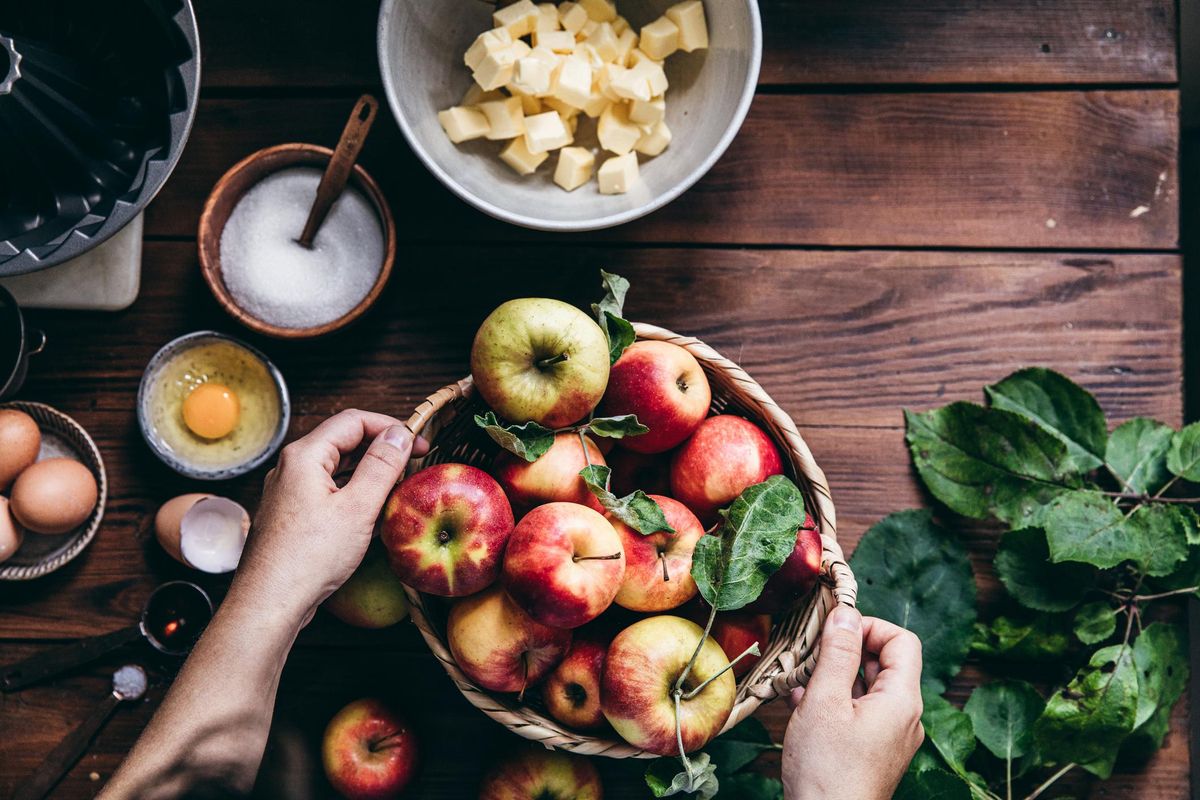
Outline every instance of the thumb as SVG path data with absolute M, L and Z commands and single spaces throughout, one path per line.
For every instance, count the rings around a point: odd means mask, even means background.
M 851 699 L 853 687 L 861 665 L 863 642 L 861 614 L 854 607 L 839 605 L 828 616 L 821 637 L 819 654 L 805 694 L 812 699 L 838 701 Z
M 342 491 L 353 496 L 354 500 L 377 513 L 382 508 L 390 493 L 402 476 L 414 448 L 414 436 L 408 428 L 401 424 L 386 429 L 375 439 L 365 452 L 351 478 Z

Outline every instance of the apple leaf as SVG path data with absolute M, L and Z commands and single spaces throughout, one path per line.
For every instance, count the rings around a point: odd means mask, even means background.
M 956 513 L 978 519 L 996 518 L 1016 526 L 1031 525 L 1045 503 L 1080 482 L 1065 443 L 1028 418 L 997 408 L 988 408 L 965 402 L 957 402 L 923 413 L 906 411 L 906 437 L 917 472 L 933 495 Z
M 586 424 L 586 429 L 594 435 L 607 438 L 620 439 L 642 435 L 649 432 L 649 428 L 639 422 L 635 415 L 621 415 L 623 416 L 593 418 Z
M 534 462 L 548 451 L 555 441 L 555 432 L 531 421 L 520 425 L 503 425 L 492 411 L 474 417 L 475 423 L 481 428 L 503 449 L 529 462 Z
M 680 794 L 694 793 L 699 800 L 710 800 L 717 795 L 719 784 L 715 767 L 707 753 L 701 752 L 690 758 L 690 767 L 679 771 L 679 762 L 674 759 L 666 758 L 654 759 L 646 769 L 645 780 L 655 799 Z
M 1065 444 L 1070 462 L 1078 472 L 1086 472 L 1100 467 L 1104 462 L 1108 437 L 1105 417 L 1098 403 L 1090 393 L 1061 374 L 1045 368 L 1027 368 L 1014 373 L 998 383 L 984 388 L 985 392 L 994 407 L 1014 412 L 1030 419 Z
M 1043 710 L 1045 702 L 1033 686 L 1022 680 L 1000 680 L 975 688 L 964 707 L 964 711 L 971 719 L 975 736 L 994 755 L 1002 760 L 1010 761 L 1022 757 L 1031 750 L 1033 739 L 1033 725 Z
M 603 299 L 592 307 L 600 327 L 604 331 L 610 347 L 610 363 L 616 363 L 626 348 L 636 341 L 636 334 L 632 325 L 623 318 L 623 305 L 630 285 L 628 280 L 620 276 L 601 270 L 602 282 L 606 292 Z
M 1115 476 L 1123 483 L 1126 490 L 1138 494 L 1147 494 L 1159 491 L 1171 476 L 1167 467 L 1167 453 L 1170 448 L 1173 432 L 1170 427 L 1154 420 L 1145 418 L 1136 418 L 1127 421 L 1115 429 L 1110 436 L 1107 448 L 1106 463 Z
M 971 800 L 972 796 L 970 785 L 963 779 L 940 768 L 933 768 L 917 771 L 910 771 L 905 774 L 893 796 L 893 800 Z
M 1144 629 L 1135 642 L 1133 648 L 1134 662 L 1138 669 L 1139 693 L 1135 729 L 1122 745 L 1121 756 L 1134 761 L 1143 761 L 1159 749 L 1169 729 L 1170 712 L 1188 683 L 1189 668 L 1183 634 L 1177 626 L 1165 623 L 1154 623 Z
M 749 765 L 763 752 L 779 749 L 762 723 L 756 717 L 749 717 L 728 731 L 715 739 L 705 748 L 721 777 L 734 773 Z
M 1074 619 L 1074 631 L 1077 638 L 1085 644 L 1090 645 L 1098 644 L 1112 636 L 1116 629 L 1117 616 L 1113 607 L 1104 601 L 1096 601 L 1083 605 L 1076 613 Z
M 1057 615 L 1039 614 L 1024 618 L 997 617 L 990 625 L 975 623 L 971 652 L 982 656 L 1006 660 L 1043 662 L 1060 660 L 1069 650 L 1071 643 L 1070 635 L 1071 627 L 1067 618 Z
M 1167 466 L 1171 473 L 1192 482 L 1200 482 L 1200 422 L 1190 424 L 1174 434 L 1170 444 L 1167 456 Z
M 612 470 L 604 465 L 588 465 L 579 474 L 589 489 L 597 498 L 606 511 L 631 528 L 644 535 L 648 535 L 661 531 L 675 533 L 674 528 L 669 524 L 661 507 L 642 490 L 635 490 L 632 494 L 619 498 L 608 489 Z
M 804 497 L 793 482 L 785 476 L 777 475 L 747 488 L 729 507 L 721 512 L 723 519 L 714 533 L 699 538 L 693 556 L 692 575 L 705 601 L 718 611 L 736 610 L 758 599 L 767 581 L 782 565 L 795 546 L 797 533 L 805 518 Z
M 926 510 L 909 510 L 892 514 L 872 527 L 859 543 L 849 563 L 859 582 L 858 606 L 864 615 L 880 617 L 910 630 L 922 640 L 924 655 L 923 680 L 946 681 L 957 673 L 968 653 L 976 617 L 976 588 L 967 553 L 959 539 L 933 522 L 931 513 Z
M 736 798 L 738 800 L 784 800 L 784 789 L 781 780 L 752 772 L 746 772 L 728 777 L 721 777 L 722 797 Z
M 921 721 L 928 738 L 938 752 L 955 773 L 965 776 L 967 772 L 966 761 L 975 750 L 976 740 L 971 717 L 967 714 L 936 694 L 927 691 L 923 693 L 924 706 Z
M 1066 687 L 1055 692 L 1048 700 L 1045 708 L 1035 724 L 1034 733 L 1037 749 L 1044 760 L 1063 764 L 1074 762 L 1106 778 L 1121 742 L 1134 729 L 1138 700 L 1138 674 L 1133 662 L 1132 649 L 1127 646 L 1114 645 L 1097 651 Z
M 1006 532 L 1003 536 L 994 563 L 997 574 L 1010 594 L 1022 605 L 1033 610 L 1052 612 L 1065 611 L 1076 606 L 1096 583 L 1097 570 L 1089 565 L 1073 562 L 1051 563 L 1045 532 L 1038 528 L 1025 528 Z

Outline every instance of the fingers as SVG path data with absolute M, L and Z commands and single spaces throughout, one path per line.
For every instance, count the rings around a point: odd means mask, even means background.
M 395 418 L 387 415 L 357 410 L 345 410 L 322 422 L 308 434 L 285 448 L 284 454 L 292 453 L 294 458 L 316 461 L 330 475 L 335 473 L 342 454 L 351 452 L 363 442 L 376 438 L 387 429 L 402 424 Z
M 824 702 L 835 702 L 844 701 L 849 704 L 862 659 L 863 637 L 863 619 L 854 607 L 839 605 L 828 616 L 822 634 L 819 653 L 806 693 L 807 697 Z
M 877 674 L 868 682 L 872 692 L 919 693 L 922 667 L 922 649 L 920 639 L 909 631 L 884 620 L 869 617 L 863 619 L 864 640 L 867 651 L 878 654 L 878 667 L 872 670 Z
M 404 425 L 394 425 L 385 429 L 369 446 L 349 482 L 342 491 L 363 507 L 376 513 L 384 506 L 389 494 L 401 477 L 414 450 L 415 440 L 413 434 Z
M 805 693 L 805 687 L 802 686 L 792 689 L 788 696 L 787 701 L 790 709 L 794 711 L 799 705 Z

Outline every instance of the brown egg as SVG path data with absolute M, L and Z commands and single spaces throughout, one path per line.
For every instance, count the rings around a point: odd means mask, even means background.
M 182 520 L 186 513 L 200 500 L 212 496 L 211 494 L 194 493 L 179 496 L 172 499 L 163 504 L 158 511 L 155 518 L 155 529 L 156 537 L 163 549 L 176 560 L 189 566 L 181 554 L 181 530 Z
M 21 473 L 13 485 L 10 501 L 12 514 L 19 524 L 31 531 L 44 534 L 60 534 L 69 532 L 84 522 L 94 510 L 98 497 L 97 483 L 91 471 L 81 463 L 67 458 L 52 458 L 38 462 Z
M 10 486 L 20 473 L 36 461 L 41 443 L 41 434 L 37 424 L 29 415 L 15 409 L 2 409 L 0 413 L 0 490 L 5 490 Z
M 7 561 L 20 547 L 23 537 L 21 530 L 13 519 L 9 510 L 9 501 L 5 498 L 0 496 L 0 563 Z

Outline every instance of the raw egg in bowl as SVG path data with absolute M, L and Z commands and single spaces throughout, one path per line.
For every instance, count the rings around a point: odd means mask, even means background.
M 139 388 L 138 415 L 142 435 L 160 460 L 185 477 L 204 480 L 221 480 L 239 476 L 260 466 L 277 451 L 285 436 L 290 420 L 290 400 L 282 374 L 260 351 L 229 336 L 208 330 L 185 335 L 167 344 L 149 362 Z

